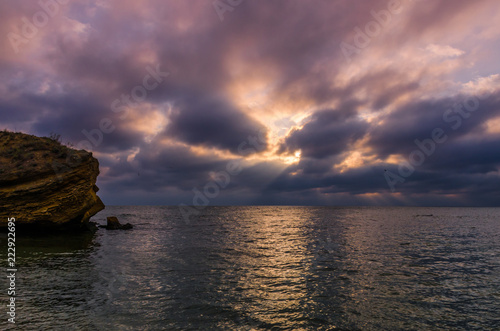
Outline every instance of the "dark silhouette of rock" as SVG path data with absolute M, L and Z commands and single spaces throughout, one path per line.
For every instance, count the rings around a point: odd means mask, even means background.
M 111 216 L 113 217 L 107 217 L 107 225 L 104 227 L 108 230 L 128 230 L 133 228 L 133 226 L 129 223 L 127 223 L 123 225 L 118 221 L 117 217 Z
M 121 229 L 122 226 L 118 220 L 117 217 L 107 217 L 107 224 L 106 228 L 110 230 Z
M 78 150 L 62 145 L 57 136 L 49 138 L 5 131 L 0 131 L 0 229 L 6 230 L 7 224 L 7 219 L 15 217 L 16 231 L 26 230 L 35 232 L 44 231 L 52 232 L 57 230 L 70 231 L 82 231 L 95 230 L 95 226 L 88 219 L 106 207 L 95 193 L 99 190 L 95 184 L 99 171 L 99 162 L 90 153 L 84 150 Z

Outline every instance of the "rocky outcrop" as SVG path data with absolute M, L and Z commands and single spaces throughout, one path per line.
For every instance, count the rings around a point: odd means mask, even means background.
M 108 230 L 128 230 L 133 228 L 133 226 L 129 223 L 122 225 L 117 218 L 118 217 L 110 216 L 112 217 L 107 217 L 107 225 L 105 226 L 99 226 L 105 228 Z
M 99 170 L 98 161 L 87 151 L 73 149 L 60 144 L 58 137 L 43 138 L 25 134 L 2 131 L 0 137 L 0 228 L 5 228 L 7 224 L 7 219 L 12 217 L 16 219 L 16 230 L 84 230 L 89 228 L 89 218 L 104 208 L 104 204 L 96 194 L 99 188 L 95 185 Z

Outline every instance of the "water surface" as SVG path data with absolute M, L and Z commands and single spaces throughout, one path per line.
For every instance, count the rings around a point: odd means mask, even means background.
M 54 236 L 47 238 L 22 238 L 17 241 L 18 269 L 18 326 L 25 330 L 265 330 L 475 330 L 499 330 L 500 323 L 500 209 L 473 208 L 271 207 L 209 207 L 189 224 L 185 223 L 176 207 L 119 206 L 107 208 L 94 219 L 105 224 L 105 216 L 117 216 L 122 223 L 129 222 L 136 226 L 132 231 L 107 231 L 102 229 L 94 236 Z M 7 301 L 6 293 L 1 292 L 2 303 Z M 6 248 L 1 254 L 2 261 L 6 261 Z

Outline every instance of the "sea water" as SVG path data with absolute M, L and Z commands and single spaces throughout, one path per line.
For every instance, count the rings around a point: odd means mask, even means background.
M 208 207 L 187 223 L 177 207 L 147 206 L 109 206 L 93 219 L 104 225 L 107 216 L 117 216 L 121 222 L 134 224 L 134 229 L 127 231 L 109 231 L 101 228 L 95 235 L 18 236 L 16 243 L 16 328 L 25 330 L 356 330 L 500 330 L 500 208 L 324 207 L 255 206 L 247 207 Z M 8 298 L 6 277 L 0 296 L 4 312 Z M 2 237 L 1 261 L 7 267 L 6 238 Z M 0 322 L 1 329 L 11 328 L 3 312 Z

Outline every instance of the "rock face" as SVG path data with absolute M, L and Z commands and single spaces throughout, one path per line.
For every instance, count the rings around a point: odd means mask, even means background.
M 104 208 L 104 204 L 96 194 L 99 188 L 95 185 L 99 170 L 98 161 L 90 153 L 83 150 L 77 150 L 61 145 L 57 137 L 43 138 L 25 134 L 2 131 L 0 137 L 0 228 L 5 228 L 7 224 L 7 219 L 12 217 L 16 219 L 16 230 L 83 230 L 89 228 L 89 218 Z

